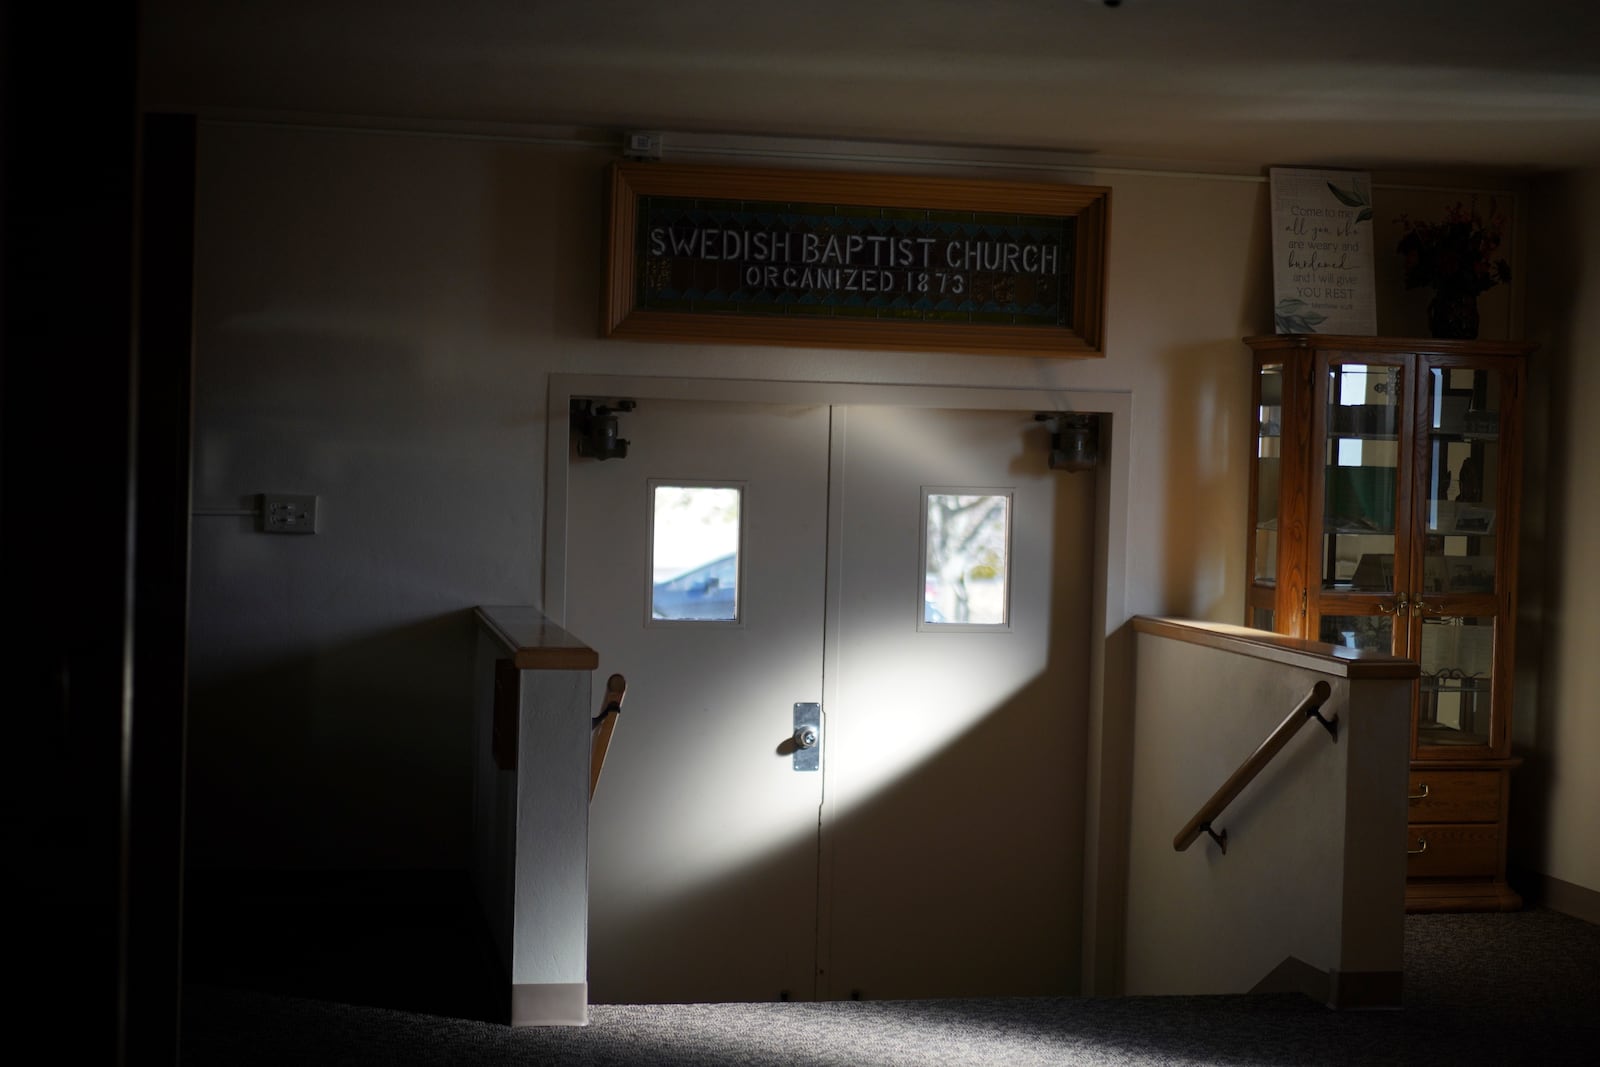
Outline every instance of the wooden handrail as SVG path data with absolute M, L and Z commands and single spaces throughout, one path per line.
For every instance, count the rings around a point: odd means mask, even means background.
M 1212 829 L 1211 823 L 1259 773 L 1287 743 L 1308 719 L 1314 718 L 1323 723 L 1337 741 L 1337 715 L 1330 719 L 1324 719 L 1319 710 L 1332 693 L 1328 681 L 1319 680 L 1305 697 L 1196 813 L 1174 838 L 1173 847 L 1178 851 L 1184 851 L 1203 833 L 1209 833 L 1226 854 L 1226 830 L 1218 833 Z
M 591 721 L 592 738 L 591 743 L 591 762 L 589 796 L 592 801 L 611 740 L 617 724 L 626 690 L 626 681 L 623 675 L 614 672 L 608 679 L 601 710 Z

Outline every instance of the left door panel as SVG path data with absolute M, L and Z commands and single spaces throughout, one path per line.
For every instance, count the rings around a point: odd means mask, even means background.
M 822 775 L 794 769 L 794 704 L 822 701 L 829 413 L 827 408 L 648 400 L 624 417 L 621 432 L 630 444 L 626 459 L 569 461 L 566 627 L 600 652 L 600 677 L 619 672 L 628 679 L 628 697 L 590 815 L 590 992 L 593 1002 L 742 1001 L 812 998 L 816 973 L 817 830 Z M 667 559 L 652 573 L 652 507 L 660 485 L 739 488 L 737 620 L 661 619 L 652 610 L 652 584 L 672 579 Z M 706 563 L 723 558 L 725 531 L 707 531 Z

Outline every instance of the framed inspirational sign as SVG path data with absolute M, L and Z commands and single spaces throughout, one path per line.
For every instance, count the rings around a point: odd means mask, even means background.
M 605 284 L 603 332 L 609 337 L 670 342 L 705 342 L 1097 358 L 1104 354 L 1105 272 L 1110 190 L 1098 187 L 647 163 L 617 163 L 610 173 L 610 245 Z

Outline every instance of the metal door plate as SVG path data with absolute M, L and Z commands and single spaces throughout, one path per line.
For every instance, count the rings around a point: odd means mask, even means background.
M 794 771 L 816 771 L 820 769 L 821 731 L 820 704 L 813 702 L 793 704 L 794 726 L 792 761 Z

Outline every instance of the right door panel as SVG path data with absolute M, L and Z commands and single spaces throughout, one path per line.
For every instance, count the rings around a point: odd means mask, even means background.
M 819 994 L 874 998 L 1063 994 L 1077 991 L 1082 891 L 1084 754 L 1096 475 L 1048 470 L 1049 433 L 1030 413 L 852 407 L 836 412 L 841 540 L 832 550 L 842 592 L 834 647 L 838 649 L 826 768 Z M 1009 541 L 997 567 L 994 536 L 951 514 L 972 500 L 990 508 L 1001 498 L 1009 501 Z M 929 500 L 946 511 L 927 535 Z M 997 602 L 1006 608 L 1003 623 L 971 623 L 990 618 Z M 924 536 L 940 541 L 926 554 Z

